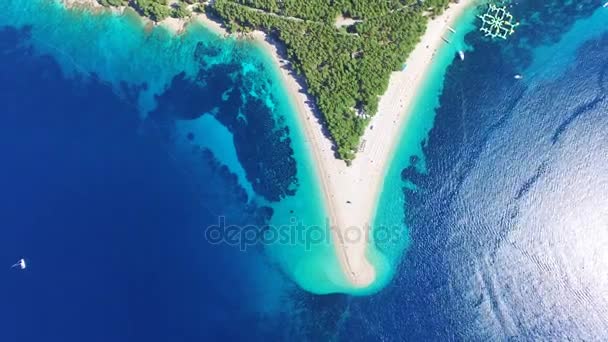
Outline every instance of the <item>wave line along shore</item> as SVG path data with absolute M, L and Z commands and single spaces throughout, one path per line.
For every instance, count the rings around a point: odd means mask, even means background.
M 324 125 L 315 114 L 309 103 L 314 103 L 303 87 L 293 75 L 289 66 L 280 55 L 278 47 L 270 42 L 265 33 L 256 30 L 251 35 L 271 56 L 276 66 L 281 72 L 281 77 L 296 110 L 312 155 L 321 185 L 336 251 L 342 270 L 355 290 L 362 289 L 372 286 L 377 277 L 376 270 L 367 258 L 366 253 L 370 240 L 371 226 L 384 177 L 404 126 L 410 118 L 414 97 L 418 95 L 424 77 L 432 63 L 434 55 L 444 42 L 442 37 L 447 33 L 448 27 L 462 15 L 473 0 L 462 0 L 458 3 L 453 3 L 439 16 L 429 21 L 425 32 L 420 41 L 405 62 L 408 67 L 404 70 L 392 73 L 387 90 L 381 97 L 377 113 L 372 118 L 361 140 L 365 146 L 358 152 L 350 167 L 342 160 L 336 159 L 331 140 L 324 133 Z M 218 35 L 225 36 L 229 34 L 221 24 L 209 18 L 204 14 L 197 14 L 192 17 Z M 161 24 L 175 33 L 181 33 L 190 21 L 182 19 L 167 18 Z M 63 0 L 68 7 L 87 6 L 97 8 L 101 6 L 94 0 Z
M 362 139 L 365 147 L 359 151 L 350 168 L 341 160 L 335 159 L 332 143 L 323 133 L 323 123 L 319 121 L 308 104 L 310 101 L 305 91 L 290 73 L 290 69 L 283 64 L 277 52 L 277 48 L 266 40 L 264 34 L 257 31 L 254 35 L 271 54 L 276 64 L 281 70 L 283 80 L 297 109 L 299 118 L 304 128 L 322 185 L 337 255 L 344 271 L 354 288 L 359 289 L 371 286 L 376 279 L 376 270 L 366 257 L 371 226 L 384 177 L 404 126 L 411 116 L 410 108 L 427 71 L 432 63 L 435 52 L 445 43 L 442 38 L 448 30 L 448 26 L 456 20 L 470 4 L 471 0 L 453 4 L 441 15 L 429 21 L 425 33 L 406 61 L 407 69 L 391 74 L 388 89 L 381 98 L 378 112 L 373 117 Z

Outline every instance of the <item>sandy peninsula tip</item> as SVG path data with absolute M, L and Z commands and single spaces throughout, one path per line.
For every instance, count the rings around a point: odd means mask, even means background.
M 361 140 L 361 147 L 351 165 L 347 166 L 345 162 L 336 158 L 331 141 L 324 133 L 323 124 L 319 116 L 309 104 L 314 102 L 308 98 L 303 82 L 296 77 L 290 67 L 290 63 L 281 56 L 276 44 L 272 44 L 262 32 L 255 32 L 254 37 L 270 52 L 276 64 L 281 70 L 282 77 L 296 108 L 314 159 L 332 229 L 332 234 L 336 252 L 344 273 L 354 288 L 366 288 L 373 284 L 377 277 L 376 270 L 367 257 L 370 230 L 383 180 L 404 125 L 411 116 L 410 108 L 419 90 L 432 62 L 435 52 L 445 43 L 442 39 L 448 28 L 464 11 L 470 1 L 461 1 L 456 4 L 452 4 L 443 14 L 429 21 L 426 31 L 406 62 L 408 69 L 392 73 L 387 91 L 381 98 L 377 114 L 373 117 Z

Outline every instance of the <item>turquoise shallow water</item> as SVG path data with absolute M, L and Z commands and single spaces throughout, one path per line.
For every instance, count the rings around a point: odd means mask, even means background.
M 564 73 L 564 65 L 575 64 L 578 50 L 584 42 L 601 37 L 606 32 L 606 13 L 608 10 L 596 10 L 590 18 L 578 21 L 556 42 L 552 42 L 534 49 L 532 56 L 533 62 L 522 73 L 528 78 L 535 78 L 538 80 L 548 80 L 555 79 Z
M 299 186 L 296 196 L 287 197 L 272 206 L 275 211 L 275 216 L 270 220 L 269 224 L 275 227 L 287 226 L 303 226 L 307 237 L 311 237 L 311 243 L 272 244 L 269 250 L 271 255 L 276 258 L 298 283 L 301 287 L 314 293 L 351 292 L 352 288 L 342 271 L 336 255 L 331 236 L 327 228 L 327 216 L 320 183 L 318 179 L 310 145 L 306 141 L 303 129 L 299 122 L 292 102 L 286 90 L 280 81 L 281 76 L 275 67 L 268 67 L 265 71 L 273 82 L 269 84 L 269 92 L 282 101 L 275 102 L 275 113 L 286 113 L 283 117 L 284 122 L 290 129 L 291 145 L 298 162 L 298 180 Z M 272 58 L 262 49 L 262 55 L 268 65 L 273 65 Z
M 216 119 L 211 115 L 202 115 L 199 119 L 187 121 L 178 121 L 176 124 L 176 132 L 186 138 L 182 140 L 183 144 L 184 153 L 189 153 L 192 143 L 204 149 L 209 149 L 216 157 L 220 163 L 227 166 L 237 176 L 239 184 L 244 189 L 247 194 L 248 200 L 253 200 L 256 195 L 251 184 L 246 176 L 246 172 L 238 161 L 238 156 L 233 143 L 233 136 L 231 132 Z M 188 134 L 193 134 L 192 138 L 188 140 Z
M 147 30 L 133 17 L 96 16 L 69 12 L 39 1 L 11 0 L 0 2 L 0 155 L 2 159 L 0 175 L 0 260 L 7 266 L 0 276 L 0 341 L 70 341 L 337 340 L 358 341 L 381 340 L 445 341 L 460 340 L 607 340 L 607 234 L 608 96 L 608 12 L 596 1 L 519 1 L 511 9 L 522 24 L 512 39 L 496 42 L 485 39 L 474 30 L 466 35 L 467 58 L 461 63 L 453 52 L 439 50 L 434 68 L 390 168 L 376 219 L 397 224 L 402 234 L 391 244 L 378 245 L 376 255 L 386 271 L 376 287 L 358 293 L 370 296 L 316 295 L 307 292 L 353 291 L 341 282 L 331 247 L 304 250 L 301 245 L 261 245 L 215 244 L 206 239 L 205 228 L 217 224 L 220 216 L 245 230 L 298 216 L 312 223 L 323 221 L 323 208 L 300 131 L 269 59 L 251 43 L 216 39 L 201 27 L 190 27 L 191 33 L 176 38 L 159 29 Z M 27 272 L 8 269 L 20 256 L 29 259 Z M 124 41 L 136 47 L 113 50 Z
M 207 113 L 193 120 L 177 120 L 173 128 L 175 156 L 185 158 L 194 144 L 199 149 L 207 149 L 235 175 L 247 201 L 254 205 L 272 207 L 273 213 L 267 224 L 277 231 L 303 230 L 305 239 L 317 234 L 323 236 L 317 243 L 309 244 L 293 238 L 287 243 L 268 243 L 264 249 L 267 255 L 302 288 L 315 293 L 345 292 L 363 294 L 375 293 L 389 282 L 410 242 L 402 208 L 403 200 L 399 171 L 414 155 L 421 159 L 420 168 L 424 167 L 422 152 L 418 143 L 424 139 L 433 122 L 433 110 L 440 92 L 444 73 L 457 51 L 466 48 L 462 38 L 472 28 L 473 10 L 454 25 L 458 32 L 451 39 L 454 43 L 437 51 L 431 72 L 413 110 L 415 114 L 405 127 L 395 157 L 387 174 L 375 219 L 375 226 L 396 226 L 399 233 L 387 243 L 369 246 L 368 255 L 377 270 L 378 280 L 367 289 L 353 289 L 344 278 L 326 227 L 325 210 L 310 151 L 289 99 L 270 56 L 255 44 L 231 39 L 220 39 L 200 25 L 190 25 L 186 33 L 176 37 L 163 28 L 146 28 L 135 14 L 116 15 L 107 13 L 90 13 L 85 10 L 67 11 L 55 2 L 40 0 L 25 2 L 13 0 L 3 4 L 4 24 L 15 26 L 31 26 L 31 39 L 36 53 L 52 55 L 60 64 L 63 72 L 71 78 L 85 78 L 91 75 L 112 86 L 115 92 L 135 105 L 143 124 L 150 112 L 175 112 L 192 109 L 165 107 L 163 98 L 177 96 L 166 91 L 178 81 L 193 80 L 199 86 L 213 88 L 215 80 L 198 76 L 201 71 L 212 72 L 217 67 L 234 82 L 240 82 L 246 95 L 241 95 L 242 102 L 258 101 L 266 107 L 275 123 L 274 131 L 289 130 L 289 145 L 297 166 L 297 181 L 286 187 L 296 195 L 282 196 L 280 200 L 271 200 L 255 191 L 256 178 L 239 160 L 238 140 L 228 123 L 216 119 L 223 108 L 237 112 L 237 120 L 247 121 L 249 117 L 230 104 L 230 96 L 234 91 L 234 86 L 229 86 L 218 95 L 222 101 L 212 102 L 197 111 Z M 137 88 L 135 99 L 131 88 Z M 227 216 L 226 225 L 233 224 Z M 194 97 L 210 96 L 203 93 Z M 181 102 L 191 101 L 177 98 Z
M 60 63 L 63 74 L 75 79 L 93 77 L 111 86 L 113 90 L 136 108 L 142 122 L 142 129 L 151 122 L 147 116 L 180 115 L 186 112 L 189 118 L 195 115 L 201 117 L 193 120 L 177 120 L 172 129 L 175 145 L 170 147 L 176 157 L 185 157 L 195 144 L 197 149 L 210 150 L 220 164 L 225 165 L 236 177 L 250 205 L 270 207 L 274 211 L 267 225 L 288 229 L 301 224 L 306 235 L 311 230 L 325 234 L 325 219 L 323 203 L 309 151 L 291 105 L 270 56 L 254 43 L 219 38 L 200 25 L 189 25 L 187 32 L 176 37 L 161 27 L 147 28 L 134 13 L 128 12 L 124 15 L 105 13 L 91 13 L 86 10 L 65 10 L 58 2 L 44 0 L 26 1 L 11 0 L 0 5 L 0 24 L 18 27 L 29 27 L 32 45 L 36 54 L 51 56 Z M 322 243 L 305 244 L 298 240 L 285 243 L 268 243 L 264 249 L 266 254 L 301 287 L 315 293 L 324 293 L 350 290 L 341 272 L 330 240 L 325 239 Z M 257 129 L 264 129 L 260 136 L 283 135 L 282 141 L 290 155 L 281 166 L 264 166 L 256 161 L 256 153 L 262 153 L 255 143 L 248 144 L 246 139 L 255 139 Z M 229 85 L 219 94 L 202 92 L 191 99 L 180 99 L 171 89 L 191 81 L 198 87 L 217 90 L 229 82 L 234 82 L 240 89 Z M 235 133 L 248 120 L 258 120 L 255 112 L 241 113 L 243 106 L 259 106 L 274 124 Z M 268 192 L 264 194 L 255 191 L 263 188 L 268 190 L 280 187 L 289 195 Z M 226 217 L 226 224 L 238 224 L 239 219 Z M 176 96 L 181 109 L 168 101 Z M 293 178 L 285 177 L 283 172 L 294 172 Z M 218 119 L 225 115 L 234 115 L 234 119 Z M 257 175 L 251 170 L 257 167 L 263 176 Z M 234 106 L 234 101 L 243 102 L 242 108 Z M 281 185 L 280 177 L 292 183 Z M 190 106 L 189 102 L 196 102 L 200 107 Z M 233 96 L 237 91 L 241 92 L 238 99 Z M 272 148 L 266 148 L 270 158 Z M 206 77 L 205 72 L 214 75 Z M 277 154 L 277 158 L 287 158 Z
M 403 191 L 404 186 L 415 189 L 415 185 L 401 179 L 401 170 L 411 164 L 412 158 L 418 160 L 416 167 L 422 173 L 426 172 L 424 156 L 421 145 L 425 140 L 434 123 L 436 109 L 439 105 L 439 98 L 442 92 L 446 70 L 453 63 L 458 63 L 457 56 L 458 51 L 466 51 L 472 51 L 472 47 L 465 44 L 464 37 L 475 28 L 475 17 L 478 10 L 472 5 L 452 26 L 457 32 L 450 37 L 451 44 L 444 44 L 436 53 L 429 71 L 409 111 L 410 118 L 404 125 L 392 160 L 386 173 L 375 215 L 373 220 L 375 229 L 379 227 L 398 227 L 396 236 L 385 242 L 376 244 L 368 252 L 368 256 L 379 270 L 379 277 L 373 287 L 367 290 L 372 292 L 382 288 L 390 281 L 398 268 L 404 253 L 406 254 L 411 241 L 405 219 L 404 204 L 407 208 Z
M 409 207 L 403 188 L 408 189 L 414 192 L 421 191 L 416 184 L 402 176 L 402 172 L 411 165 L 421 174 L 428 174 L 424 149 L 427 143 L 428 136 L 435 123 L 436 113 L 441 104 L 440 100 L 446 80 L 446 72 L 453 63 L 461 63 L 456 55 L 459 50 L 465 51 L 465 60 L 467 52 L 473 52 L 475 48 L 465 41 L 466 35 L 477 29 L 476 16 L 483 7 L 481 0 L 476 8 L 472 8 L 455 23 L 456 33 L 452 38 L 452 44 L 443 46 L 438 52 L 418 96 L 411 109 L 411 119 L 404 126 L 395 155 L 386 174 L 382 191 L 374 219 L 374 227 L 387 227 L 402 226 L 402 234 L 389 243 L 377 244 L 375 249 L 369 249 L 368 256 L 381 270 L 382 276 L 371 290 L 384 287 L 399 269 L 399 265 L 412 243 L 408 230 L 406 216 L 412 217 L 420 214 Z M 598 9 L 590 18 L 578 21 L 556 41 L 539 46 L 531 50 L 532 60 L 527 68 L 515 72 L 525 75 L 522 83 L 546 81 L 559 78 L 568 69 L 563 66 L 576 64 L 577 52 L 585 42 L 601 37 L 605 32 L 607 11 Z M 518 30 L 526 30 L 534 26 L 534 21 L 540 19 L 533 16 L 534 20 L 524 20 Z M 522 38 L 520 45 L 530 48 L 529 42 Z
M 606 275 L 607 207 L 606 199 L 608 142 L 607 100 L 608 12 L 598 1 L 558 1 L 513 1 L 512 13 L 522 24 L 508 40 L 490 41 L 473 29 L 464 39 L 473 48 L 462 62 L 455 60 L 434 87 L 441 90 L 438 98 L 429 97 L 418 105 L 433 118 L 428 133 L 412 142 L 414 150 L 423 151 L 411 164 L 406 153 L 401 169 L 395 170 L 394 187 L 401 191 L 385 188 L 385 196 L 392 191 L 403 212 L 393 211 L 407 222 L 410 241 L 393 278 L 376 296 L 358 298 L 348 309 L 351 318 L 342 329 L 351 331 L 364 324 L 359 341 L 395 337 L 412 341 L 545 340 L 606 340 L 606 293 L 608 286 Z

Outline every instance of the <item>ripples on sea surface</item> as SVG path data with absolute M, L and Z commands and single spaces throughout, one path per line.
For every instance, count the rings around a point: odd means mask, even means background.
M 376 297 L 356 299 L 350 307 L 351 319 L 343 330 L 346 337 L 360 324 L 366 327 L 358 337 L 365 339 L 381 336 L 390 339 L 397 335 L 413 340 L 429 339 L 442 340 L 457 338 L 467 340 L 509 339 L 544 340 L 607 340 L 608 332 L 608 50 L 608 11 L 595 2 L 565 3 L 559 2 L 529 2 L 515 5 L 512 12 L 522 23 L 513 37 L 506 41 L 488 42 L 475 31 L 467 36 L 467 43 L 475 48 L 463 62 L 456 61 L 449 67 L 434 126 L 423 148 L 427 173 L 421 175 L 414 166 L 403 169 L 402 178 L 416 184 L 416 191 L 405 189 L 407 221 L 412 239 L 411 248 L 404 256 L 396 279 Z M 518 81 L 512 77 L 521 73 L 525 79 Z
M 238 246 L 212 245 L 205 240 L 205 229 L 225 217 L 227 225 L 263 227 L 266 223 L 285 224 L 292 217 L 304 220 L 304 224 L 323 224 L 323 210 L 305 145 L 271 59 L 252 43 L 216 37 L 198 25 L 191 26 L 186 33 L 175 38 L 162 28 L 145 28 L 134 14 L 124 16 L 66 10 L 53 0 L 9 0 L 0 2 L 0 186 L 3 192 L 0 202 L 0 261 L 8 265 L 0 275 L 0 341 L 191 341 L 289 336 L 289 329 L 281 329 L 279 318 L 291 309 L 291 295 L 305 293 L 295 284 L 320 293 L 338 289 L 342 280 L 332 246 L 320 244 L 308 249 L 301 245 L 251 246 L 243 253 Z M 29 261 L 27 272 L 9 271 L 9 266 L 23 256 Z
M 0 19 L 36 21 L 48 38 L 36 41 L 44 56 L 29 51 L 31 31 L 18 25 L 0 30 L 2 102 L 5 107 L 2 119 L 3 193 L 0 213 L 4 227 L 0 255 L 7 263 L 22 252 L 32 259 L 32 273 L 1 275 L 0 337 L 3 341 L 90 340 L 195 341 L 216 338 L 343 340 L 607 340 L 608 322 L 608 114 L 608 12 L 595 1 L 519 2 L 512 10 L 522 24 L 510 40 L 490 43 L 474 31 L 467 36 L 467 45 L 474 47 L 463 62 L 456 60 L 448 69 L 437 113 L 421 119 L 434 124 L 422 149 L 425 167 L 399 165 L 402 178 L 392 183 L 406 201 L 402 206 L 411 241 L 396 267 L 395 278 L 379 293 L 365 298 L 340 295 L 317 296 L 297 289 L 274 264 L 284 262 L 305 274 L 307 263 L 282 251 L 291 260 L 254 251 L 246 254 L 227 248 L 210 248 L 202 241 L 201 226 L 215 223 L 217 212 L 227 213 L 239 223 L 265 222 L 272 213 L 263 204 L 291 194 L 294 185 L 309 182 L 306 174 L 294 180 L 294 165 L 304 170 L 297 133 L 268 107 L 264 94 L 274 93 L 272 78 L 246 76 L 252 65 L 262 71 L 265 64 L 245 50 L 232 50 L 231 42 L 197 45 L 185 36 L 178 45 L 157 31 L 143 37 L 119 19 L 105 17 L 55 31 L 63 22 L 33 10 L 28 18 L 19 18 L 18 0 L 9 0 L 1 4 L 18 12 L 2 11 Z M 82 48 L 82 34 L 97 27 L 122 42 L 103 41 L 109 45 L 147 46 L 138 66 L 119 61 L 129 55 L 124 49 L 108 55 L 118 63 L 93 63 L 98 50 Z M 318 208 L 296 200 L 273 206 L 280 217 L 290 210 L 316 216 Z M 173 124 L 174 115 L 219 113 L 212 117 Z M 237 125 L 243 114 L 256 126 L 248 130 Z M 161 59 L 165 66 L 149 77 L 147 65 L 158 65 Z M 224 92 L 234 86 L 240 95 L 226 101 Z M 77 76 L 80 68 L 98 73 L 89 77 Z M 152 111 L 143 125 L 139 119 L 142 109 Z M 187 79 L 197 74 L 197 86 Z M 246 182 L 262 176 L 258 184 Z M 523 81 L 512 78 L 521 72 Z

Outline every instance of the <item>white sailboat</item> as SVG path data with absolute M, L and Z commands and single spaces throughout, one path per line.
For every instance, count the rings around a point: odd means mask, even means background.
M 459 57 L 460 57 L 461 61 L 464 61 L 465 56 L 463 51 L 461 49 L 458 53 Z
M 517 74 L 513 76 L 515 77 L 514 78 L 518 80 L 523 79 L 523 76 L 521 74 Z
M 21 258 L 18 262 L 11 266 L 13 267 L 10 268 L 17 268 L 17 267 L 21 269 L 22 270 L 26 269 L 27 265 L 25 259 Z

